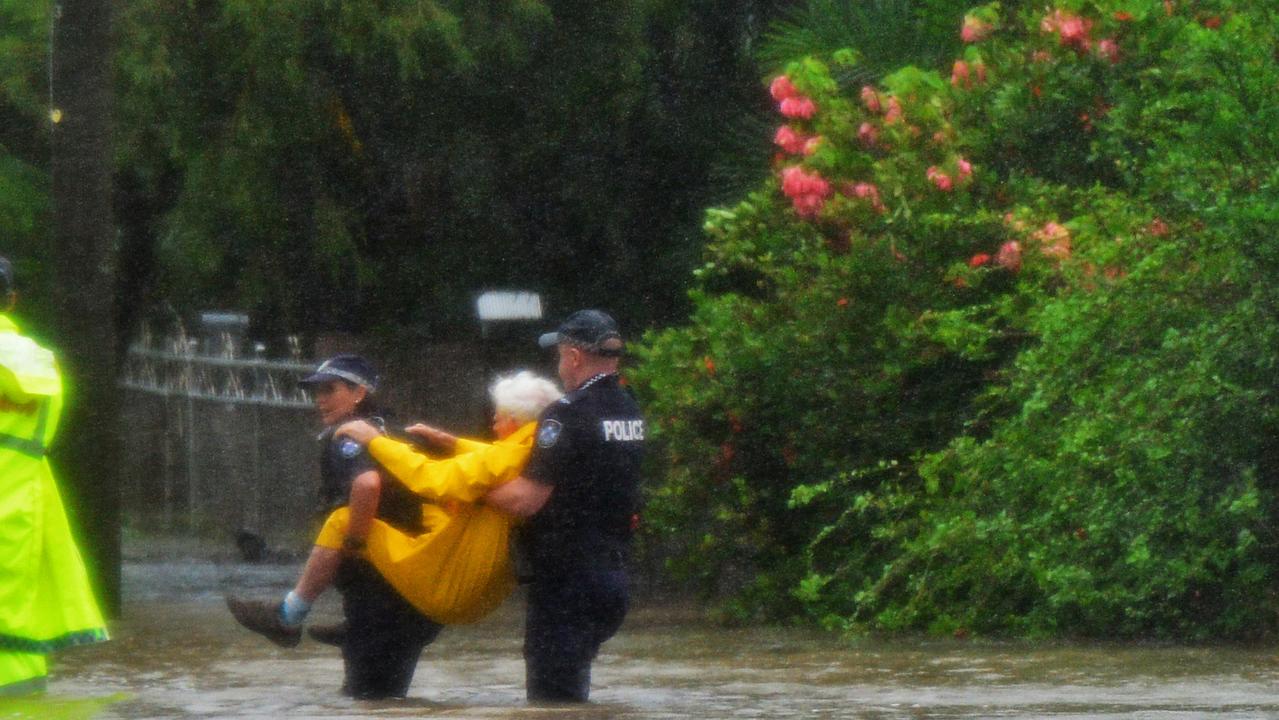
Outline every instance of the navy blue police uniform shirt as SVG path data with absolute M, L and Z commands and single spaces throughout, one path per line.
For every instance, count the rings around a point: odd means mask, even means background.
M 406 532 L 419 533 L 423 531 L 421 509 L 423 501 L 384 471 L 363 446 L 347 437 L 334 437 L 334 428 L 328 428 L 319 436 L 322 446 L 320 496 L 323 511 L 326 515 L 333 510 L 348 504 L 350 492 L 354 479 L 363 473 L 372 470 L 380 472 L 383 482 L 376 516 Z
M 644 443 L 644 424 L 638 405 L 628 390 L 622 387 L 616 374 L 596 376 L 546 409 L 540 418 L 534 446 L 523 476 L 554 488 L 545 506 L 527 521 L 519 538 L 528 569 L 535 578 L 567 574 L 601 564 L 616 564 L 629 541 L 641 503 L 640 485 Z

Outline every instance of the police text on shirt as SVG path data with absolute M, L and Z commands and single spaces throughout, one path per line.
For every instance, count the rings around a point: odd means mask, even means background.
M 602 425 L 605 441 L 642 441 L 644 437 L 644 422 L 640 420 L 603 420 Z

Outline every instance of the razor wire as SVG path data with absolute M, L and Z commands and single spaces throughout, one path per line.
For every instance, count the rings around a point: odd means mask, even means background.
M 183 333 L 160 339 L 143 330 L 138 341 L 129 348 L 122 368 L 120 386 L 125 389 L 169 397 L 283 408 L 308 408 L 312 406 L 311 398 L 297 383 L 314 369 L 314 364 L 301 359 L 300 344 L 294 336 L 289 339 L 292 360 L 265 359 L 262 343 L 254 344 L 252 356 L 242 357 L 237 339 L 229 333 L 224 333 L 204 343 Z

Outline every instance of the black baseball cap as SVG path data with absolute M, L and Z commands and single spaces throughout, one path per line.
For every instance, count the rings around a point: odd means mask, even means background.
M 604 356 L 619 356 L 623 354 L 624 344 L 616 322 L 611 316 L 600 310 L 588 309 L 575 312 L 563 321 L 557 330 L 540 335 L 538 342 L 540 347 L 549 348 L 564 343 L 574 345 L 594 354 Z
M 318 384 L 335 380 L 344 380 L 364 387 L 371 391 L 376 389 L 379 377 L 370 362 L 361 356 L 352 354 L 340 354 L 322 362 L 311 375 L 299 381 L 302 386 Z
M 12 263 L 6 258 L 0 255 L 0 293 L 6 293 L 16 290 L 16 285 Z

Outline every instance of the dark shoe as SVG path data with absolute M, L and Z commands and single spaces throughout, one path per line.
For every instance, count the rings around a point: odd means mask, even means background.
M 227 596 L 226 601 L 227 607 L 238 622 L 249 630 L 259 633 L 278 646 L 289 648 L 296 647 L 301 640 L 301 626 L 290 627 L 282 623 L 279 614 L 279 604 L 261 600 L 251 600 Z
M 321 643 L 338 647 L 342 647 L 346 640 L 348 628 L 345 621 L 326 625 L 312 625 L 307 628 L 307 634 L 314 640 Z

